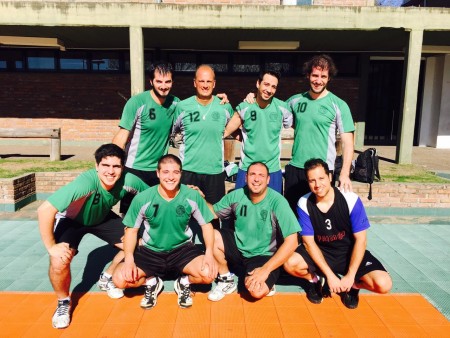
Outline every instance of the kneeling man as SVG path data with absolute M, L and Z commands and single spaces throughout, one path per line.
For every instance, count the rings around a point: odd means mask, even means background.
M 175 291 L 178 295 L 178 305 L 182 308 L 191 307 L 193 303 L 190 293 L 190 283 L 210 284 L 217 275 L 217 265 L 213 256 L 214 233 L 211 223 L 213 216 L 199 192 L 180 183 L 182 172 L 182 167 L 180 159 L 174 155 L 168 154 L 159 159 L 157 167 L 157 174 L 160 183 L 137 195 L 133 200 L 123 222 L 126 227 L 124 239 L 124 247 L 125 257 L 124 262 L 120 263 L 114 271 L 113 278 L 114 283 L 120 288 L 137 287 L 145 284 L 145 294 L 139 305 L 143 308 L 153 308 L 157 302 L 157 297 L 163 287 L 162 277 L 169 271 L 174 270 L 182 275 L 175 280 L 174 287 Z M 188 224 L 192 216 L 201 226 L 206 248 L 205 254 L 192 242 L 193 233 Z M 142 238 L 142 245 L 136 246 L 138 242 L 138 230 L 143 222 L 145 228 Z
M 378 293 L 388 293 L 392 287 L 392 280 L 381 263 L 366 249 L 367 237 L 366 233 L 370 225 L 362 201 L 354 192 L 342 192 L 331 185 L 332 178 L 327 163 L 320 159 L 311 159 L 305 163 L 305 172 L 311 192 L 300 198 L 297 208 L 303 242 L 284 265 L 286 271 L 292 275 L 310 280 L 311 284 L 306 293 L 308 299 L 313 303 L 317 304 L 321 303 L 323 298 L 322 287 L 326 280 L 331 292 L 339 293 L 344 304 L 347 308 L 354 309 L 358 306 L 359 298 L 358 293 L 361 288 Z
M 246 272 L 245 286 L 253 298 L 259 299 L 265 296 L 272 296 L 275 292 L 275 284 L 280 274 L 280 268 L 283 264 L 293 253 L 298 244 L 298 234 L 300 227 L 286 199 L 276 191 L 268 187 L 270 177 L 268 167 L 261 162 L 256 162 L 249 165 L 246 174 L 246 186 L 229 193 L 213 206 L 214 211 L 219 218 L 235 220 L 235 230 L 224 228 L 215 231 L 214 256 L 219 264 L 219 272 L 218 283 L 207 298 L 212 301 L 219 301 L 227 294 L 234 292 L 237 287 L 229 267 L 243 266 Z

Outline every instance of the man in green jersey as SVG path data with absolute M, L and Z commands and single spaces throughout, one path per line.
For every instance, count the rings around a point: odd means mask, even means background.
M 304 71 L 309 82 L 309 91 L 294 95 L 287 101 L 293 114 L 295 131 L 291 162 L 285 167 L 285 196 L 288 200 L 293 210 L 295 210 L 299 198 L 310 191 L 304 168 L 305 162 L 312 158 L 319 158 L 328 163 L 329 170 L 333 171 L 336 157 L 336 133 L 339 132 L 343 150 L 343 163 L 339 178 L 339 186 L 345 191 L 352 191 L 352 186 L 349 175 L 354 149 L 353 140 L 354 124 L 348 104 L 326 89 L 329 82 L 338 73 L 332 58 L 327 55 L 316 55 L 304 64 Z
M 127 192 L 136 193 L 149 188 L 142 180 L 130 173 L 122 175 L 125 152 L 115 144 L 106 144 L 98 148 L 95 153 L 96 167 L 81 174 L 73 181 L 57 191 L 39 207 L 38 212 L 39 227 L 42 239 L 50 257 L 49 278 L 58 299 L 58 306 L 52 318 L 53 328 L 66 328 L 70 323 L 70 310 L 71 302 L 69 294 L 71 280 L 70 265 L 73 258 L 77 253 L 79 244 L 85 234 L 90 233 L 121 249 L 123 248 L 122 239 L 125 231 L 120 217 L 110 210 Z M 125 257 L 122 250 L 114 258 L 107 270 L 101 274 L 98 285 L 101 289 L 106 291 L 111 298 L 123 298 L 123 290 L 117 288 L 112 281 L 111 275 L 117 264 Z
M 217 265 L 213 256 L 214 232 L 210 222 L 214 217 L 199 192 L 180 183 L 182 172 L 181 159 L 169 153 L 159 159 L 157 173 L 160 183 L 137 196 L 133 201 L 123 221 L 126 226 L 124 241 L 125 260 L 118 265 L 113 274 L 114 283 L 120 288 L 137 287 L 145 284 L 145 294 L 140 303 L 142 308 L 153 308 L 157 302 L 157 297 L 163 286 L 162 278 L 168 271 L 175 271 L 182 275 L 174 281 L 174 288 L 178 296 L 178 303 L 181 308 L 191 307 L 193 302 L 190 293 L 190 283 L 210 284 L 217 275 Z M 195 218 L 202 228 L 206 249 L 204 254 L 192 241 L 192 232 L 188 224 L 191 217 Z M 138 239 L 138 230 L 143 222 L 145 228 L 142 238 L 142 245 L 136 246 Z
M 131 172 L 140 178 L 150 186 L 156 185 L 159 182 L 156 174 L 157 162 L 160 157 L 167 153 L 169 145 L 169 137 L 173 122 L 175 108 L 179 100 L 178 98 L 170 94 L 173 82 L 173 70 L 171 64 L 164 62 L 158 62 L 151 66 L 150 71 L 150 80 L 151 90 L 136 95 L 130 98 L 125 105 L 119 125 L 120 129 L 114 137 L 112 142 L 127 150 L 127 156 L 125 164 L 126 172 Z M 121 212 L 125 214 L 134 195 L 129 194 L 121 202 Z
M 287 128 L 291 126 L 292 122 L 292 115 L 289 108 L 286 103 L 274 97 L 276 92 L 280 76 L 278 72 L 269 70 L 261 73 L 256 83 L 257 92 L 255 101 L 251 103 L 245 101 L 241 103 L 236 107 L 236 111 L 226 128 L 225 133 L 226 137 L 242 126 L 242 131 L 243 137 L 241 151 L 241 159 L 239 165 L 239 169 L 236 180 L 236 189 L 245 186 L 246 171 L 250 163 L 258 161 L 264 163 L 268 166 L 270 175 L 270 182 L 268 186 L 281 193 L 283 189 L 282 173 L 280 164 L 281 148 L 281 132 L 283 127 Z
M 180 155 L 183 165 L 182 183 L 195 185 L 201 189 L 205 195 L 206 200 L 211 203 L 215 203 L 225 195 L 224 156 L 223 136 L 225 127 L 233 113 L 232 107 L 229 103 L 222 104 L 220 99 L 212 94 L 216 83 L 214 71 L 209 65 L 200 65 L 195 72 L 194 85 L 197 94 L 182 101 L 177 105 L 173 133 L 181 132 L 184 143 L 180 148 Z
M 218 264 L 218 283 L 208 296 L 211 301 L 219 301 L 227 294 L 232 293 L 237 287 L 230 269 L 237 267 L 244 267 L 246 273 L 245 286 L 252 296 L 257 299 L 275 294 L 275 284 L 280 274 L 280 268 L 293 253 L 298 244 L 299 225 L 285 198 L 268 186 L 270 180 L 269 171 L 266 165 L 260 162 L 255 162 L 248 166 L 246 179 L 247 183 L 246 187 L 232 191 L 212 207 L 216 215 L 222 219 L 235 219 L 235 230 L 224 228 L 215 231 L 214 250 L 214 256 Z

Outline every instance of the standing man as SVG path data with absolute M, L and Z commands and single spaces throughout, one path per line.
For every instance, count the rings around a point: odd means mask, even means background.
M 125 105 L 119 125 L 120 129 L 114 137 L 112 142 L 124 149 L 127 148 L 127 156 L 125 164 L 125 170 L 134 174 L 139 177 L 150 186 L 157 185 L 159 181 L 156 174 L 157 162 L 160 157 L 167 153 L 169 145 L 169 137 L 173 122 L 175 108 L 179 100 L 178 98 L 170 94 L 173 83 L 173 70 L 171 64 L 164 62 L 159 62 L 152 65 L 150 69 L 150 80 L 151 90 L 136 95 L 130 98 Z M 127 211 L 133 197 L 133 195 L 127 195 L 121 203 L 120 211 L 124 213 Z
M 308 91 L 291 97 L 288 102 L 294 117 L 294 126 L 295 130 L 291 162 L 285 167 L 285 196 L 294 211 L 295 210 L 298 199 L 309 191 L 308 181 L 305 174 L 304 165 L 307 160 L 318 157 L 327 162 L 330 170 L 334 170 L 334 165 L 336 157 L 336 132 L 339 132 L 340 137 L 343 148 L 343 164 L 339 179 L 339 186 L 346 191 L 351 191 L 350 170 L 354 150 L 353 139 L 354 125 L 351 113 L 347 104 L 327 89 L 328 82 L 338 73 L 333 60 L 327 55 L 316 55 L 304 64 L 303 69 L 309 82 L 310 87 Z
M 266 165 L 260 162 L 249 164 L 246 177 L 247 185 L 243 188 L 234 190 L 225 196 L 213 206 L 213 210 L 220 219 L 235 219 L 235 230 L 224 228 L 215 231 L 214 256 L 218 263 L 219 274 L 217 286 L 208 294 L 208 299 L 212 301 L 219 301 L 227 294 L 232 293 L 237 287 L 229 267 L 244 267 L 246 273 L 245 286 L 253 298 L 259 299 L 265 296 L 272 296 L 275 292 L 275 284 L 280 274 L 280 267 L 293 253 L 298 244 L 298 233 L 300 229 L 297 221 L 287 202 L 283 196 L 268 187 L 270 179 L 269 171 Z
M 306 291 L 308 299 L 313 303 L 318 304 L 322 302 L 322 287 L 325 282 L 325 277 L 331 292 L 340 293 L 342 301 L 347 308 L 354 309 L 358 306 L 359 298 L 358 294 L 361 288 L 383 294 L 389 292 L 392 287 L 392 280 L 381 263 L 366 249 L 367 237 L 367 230 L 370 226 L 363 204 L 359 197 L 354 192 L 342 192 L 337 188 L 331 186 L 332 176 L 327 163 L 320 159 L 311 159 L 306 162 L 304 167 L 311 191 L 300 199 L 298 203 L 299 220 L 302 230 L 303 245 L 299 246 L 296 251 L 284 265 L 285 270 L 293 276 L 308 279 L 311 283 L 310 288 Z
M 180 148 L 180 155 L 183 165 L 182 183 L 194 185 L 200 188 L 203 192 L 207 201 L 211 203 L 216 203 L 225 195 L 224 156 L 224 148 L 223 139 L 225 127 L 234 111 L 229 103 L 222 104 L 220 99 L 212 94 L 216 83 L 214 70 L 209 65 L 200 65 L 196 71 L 193 84 L 196 90 L 196 95 L 182 101 L 177 105 L 173 133 L 181 132 L 184 142 Z
M 210 284 L 217 275 L 217 266 L 213 256 L 214 231 L 210 221 L 214 218 L 204 200 L 198 192 L 179 183 L 183 172 L 180 159 L 174 155 L 168 154 L 159 159 L 157 173 L 160 183 L 141 194 L 134 199 L 126 216 L 123 221 L 126 226 L 124 241 L 125 261 L 119 264 L 114 272 L 114 283 L 122 288 L 137 287 L 145 283 L 145 294 L 140 303 L 141 308 L 153 308 L 157 302 L 157 296 L 162 289 L 163 283 L 161 277 L 172 269 L 183 275 L 175 280 L 174 288 L 178 296 L 178 303 L 180 307 L 185 308 L 191 307 L 193 302 L 190 293 L 190 283 Z M 195 218 L 202 228 L 206 248 L 205 255 L 192 241 L 192 232 L 188 225 L 190 217 Z M 143 245 L 136 246 L 138 239 L 138 231 L 142 223 L 144 224 Z
M 283 184 L 282 173 L 280 164 L 281 150 L 281 132 L 283 127 L 287 128 L 291 126 L 292 122 L 292 115 L 286 103 L 274 97 L 279 82 L 280 74 L 274 71 L 267 71 L 261 73 L 256 83 L 257 93 L 255 102 L 249 103 L 244 101 L 237 106 L 236 111 L 226 128 L 225 133 L 225 137 L 229 135 L 242 126 L 242 131 L 243 137 L 241 149 L 241 159 L 239 165 L 239 169 L 236 180 L 236 189 L 244 187 L 246 183 L 246 172 L 249 165 L 254 162 L 263 162 L 269 168 L 270 178 L 269 188 L 270 187 L 282 194 Z
M 127 192 L 136 193 L 149 187 L 137 177 L 131 174 L 122 175 L 125 152 L 115 144 L 104 144 L 95 151 L 96 168 L 83 173 L 70 183 L 57 191 L 39 207 L 38 212 L 39 227 L 42 239 L 50 258 L 49 277 L 58 299 L 58 306 L 52 318 L 52 324 L 54 328 L 64 328 L 70 325 L 70 314 L 71 302 L 69 292 L 71 280 L 70 264 L 73 258 L 77 253 L 79 244 L 85 234 L 90 233 L 118 248 L 123 249 L 121 238 L 124 234 L 124 228 L 120 217 L 110 210 Z M 111 298 L 123 298 L 123 291 L 117 288 L 112 281 L 111 275 L 117 265 L 125 257 L 122 250 L 114 258 L 107 270 L 101 274 L 98 285 L 101 289 L 106 291 Z

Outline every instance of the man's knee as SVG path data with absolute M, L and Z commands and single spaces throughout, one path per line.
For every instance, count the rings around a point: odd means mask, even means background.
M 393 285 L 392 280 L 388 273 L 386 271 L 385 275 L 375 280 L 374 287 L 374 292 L 382 294 L 386 294 L 387 293 L 391 290 Z
M 287 272 L 291 274 L 295 272 L 299 272 L 305 269 L 305 273 L 307 273 L 308 266 L 300 254 L 294 252 L 288 259 L 284 264 L 283 266 L 286 271 Z
M 113 274 L 112 275 L 112 279 L 115 286 L 119 288 L 126 288 L 126 284 L 127 284 L 121 272 L 122 264 L 121 262 L 114 270 Z

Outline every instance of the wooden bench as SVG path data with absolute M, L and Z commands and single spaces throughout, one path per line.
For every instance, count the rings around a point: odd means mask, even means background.
M 50 138 L 50 161 L 57 161 L 61 160 L 61 128 L 31 128 L 27 129 L 19 128 L 0 128 L 0 137 L 3 138 Z

